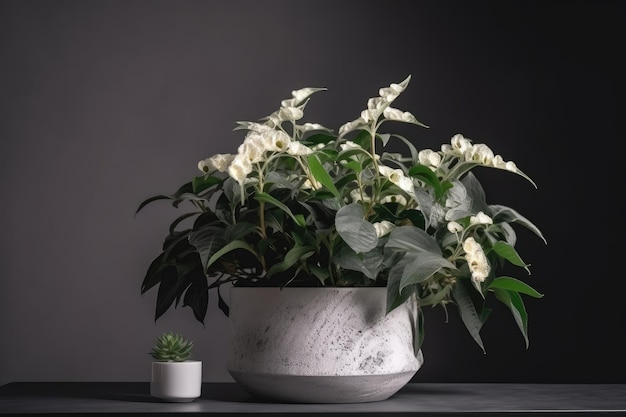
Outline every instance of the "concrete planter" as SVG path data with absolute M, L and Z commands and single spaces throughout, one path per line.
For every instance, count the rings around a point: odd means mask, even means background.
M 228 370 L 235 380 L 254 396 L 271 401 L 309 403 L 353 403 L 385 400 L 394 394 L 410 380 L 424 362 L 420 351 L 415 357 L 413 346 L 414 308 L 408 303 L 385 315 L 386 288 L 253 288 L 232 287 L 230 295 L 230 319 L 232 330 L 232 347 L 228 363 Z
M 150 392 L 152 396 L 168 402 L 190 402 L 201 395 L 202 375 L 202 361 L 189 360 L 182 362 L 152 362 L 152 368 L 150 388 Z

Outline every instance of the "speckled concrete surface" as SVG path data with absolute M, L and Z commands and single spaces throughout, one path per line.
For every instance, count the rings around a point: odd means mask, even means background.
M 232 337 L 232 349 L 227 368 L 234 379 L 255 395 L 271 398 L 279 396 L 282 401 L 313 402 L 359 402 L 385 400 L 407 383 L 424 362 L 420 353 L 416 359 L 413 349 L 413 323 L 415 311 L 410 304 L 403 305 L 385 316 L 386 288 L 325 288 L 232 288 L 230 293 Z

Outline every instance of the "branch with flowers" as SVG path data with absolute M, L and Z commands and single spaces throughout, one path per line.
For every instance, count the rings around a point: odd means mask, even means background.
M 360 117 L 339 127 L 338 134 L 318 123 L 300 123 L 312 95 L 327 89 L 309 87 L 291 92 L 293 97 L 283 100 L 279 109 L 258 122 L 237 122 L 236 130 L 247 131 L 236 154 L 218 154 L 197 163 L 201 173 L 171 195 L 156 195 L 143 201 L 136 211 L 157 200 L 169 200 L 177 208 L 184 203 L 192 209 L 174 218 L 160 254 L 151 262 L 141 287 L 142 294 L 158 286 L 155 321 L 173 306 L 190 306 L 197 321 L 204 322 L 210 290 L 216 289 L 219 308 L 228 316 L 228 306 L 219 292 L 222 285 L 251 286 L 386 286 L 388 312 L 410 299 L 418 310 L 414 345 L 417 352 L 424 340 L 424 308 L 428 306 L 455 306 L 472 338 L 485 351 L 480 332 L 492 309 L 488 303 L 494 298 L 508 307 L 528 346 L 528 317 L 522 296 L 539 298 L 543 295 L 520 279 L 498 274 L 507 264 L 531 271 L 515 249 L 517 237 L 513 225 L 525 227 L 546 243 L 542 233 L 532 222 L 508 206 L 487 204 L 485 192 L 471 169 L 481 166 L 518 174 L 535 186 L 534 182 L 513 163 L 495 154 L 486 144 L 476 144 L 458 133 L 439 150 L 417 149 L 410 139 L 391 133 L 381 133 L 381 127 L 391 121 L 427 127 L 412 114 L 390 106 L 409 84 L 410 76 L 403 81 L 380 89 L 378 97 L 370 98 Z M 409 152 L 405 154 L 382 151 L 390 140 L 400 141 Z

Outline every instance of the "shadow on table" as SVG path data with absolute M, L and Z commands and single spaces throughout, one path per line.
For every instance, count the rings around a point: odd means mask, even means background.
M 44 397 L 49 396 L 71 398 L 84 398 L 131 402 L 146 402 L 159 403 L 167 401 L 150 396 L 150 382 L 13 382 L 0 387 L 0 396 L 37 396 Z M 199 399 L 220 402 L 245 403 L 278 403 L 274 401 L 261 399 L 254 397 L 237 384 L 233 383 L 203 383 L 201 395 Z M 431 397 L 458 395 L 467 394 L 463 389 L 445 384 L 424 384 L 414 383 L 404 387 L 393 397 L 400 398 L 407 396 L 424 395 Z

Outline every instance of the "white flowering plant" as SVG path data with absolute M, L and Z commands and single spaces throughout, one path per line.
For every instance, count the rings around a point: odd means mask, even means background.
M 484 190 L 471 170 L 476 167 L 488 167 L 520 175 L 536 187 L 534 182 L 513 163 L 495 154 L 488 146 L 456 134 L 438 150 L 419 149 L 402 135 L 381 132 L 384 124 L 399 122 L 427 128 L 411 113 L 392 107 L 392 103 L 408 87 L 410 77 L 381 89 L 378 96 L 370 99 L 358 118 L 339 127 L 337 134 L 319 123 L 302 123 L 305 107 L 313 95 L 326 88 L 305 88 L 291 92 L 293 97 L 283 100 L 279 109 L 257 122 L 237 122 L 235 129 L 247 132 L 235 154 L 218 154 L 198 162 L 200 173 L 171 195 L 156 195 L 143 201 L 136 211 L 157 200 L 169 200 L 177 209 L 184 203 L 192 208 L 174 218 L 160 252 L 150 265 L 141 286 L 141 294 L 158 287 L 155 321 L 173 306 L 190 306 L 197 321 L 204 322 L 211 290 L 217 290 L 219 308 L 228 316 L 229 307 L 220 293 L 222 285 L 249 286 L 387 286 L 387 312 L 409 300 L 417 307 L 415 342 L 416 353 L 424 340 L 424 308 L 428 306 L 455 306 L 472 337 L 484 352 L 480 331 L 492 308 L 490 304 L 492 298 L 508 306 L 528 348 L 528 318 L 522 295 L 539 298 L 543 295 L 520 279 L 498 274 L 507 264 L 530 271 L 515 249 L 517 237 L 513 224 L 525 227 L 546 242 L 536 225 L 510 207 L 487 204 Z M 392 140 L 409 149 L 406 154 L 381 151 Z

